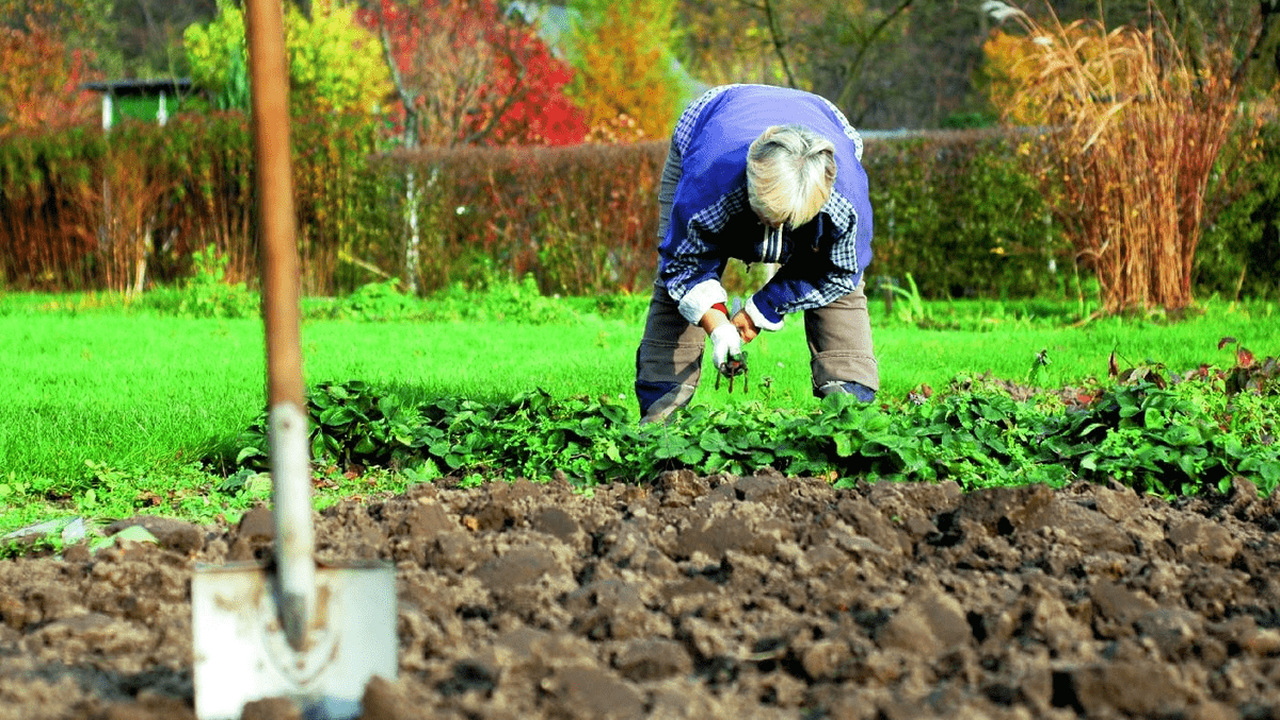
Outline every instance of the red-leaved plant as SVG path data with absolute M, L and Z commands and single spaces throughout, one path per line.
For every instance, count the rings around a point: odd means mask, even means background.
M 582 113 L 562 92 L 572 78 L 572 69 L 553 55 L 531 27 L 503 16 L 495 0 L 377 0 L 359 12 L 358 19 L 379 34 L 389 58 L 399 103 L 393 117 L 407 145 L 507 145 L 518 144 L 563 145 L 581 142 L 588 130 Z

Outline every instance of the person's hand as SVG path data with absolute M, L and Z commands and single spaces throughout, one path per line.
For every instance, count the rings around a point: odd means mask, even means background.
M 739 356 L 742 351 L 742 340 L 736 325 L 730 322 L 718 324 L 710 334 L 713 348 L 713 363 L 718 370 L 722 369 L 729 358 Z
M 754 322 L 746 312 L 744 308 L 733 315 L 730 321 L 737 329 L 743 343 L 748 343 L 755 339 L 758 335 L 759 331 Z

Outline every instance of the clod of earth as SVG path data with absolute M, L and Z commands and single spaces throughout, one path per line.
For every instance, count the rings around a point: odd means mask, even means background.
M 368 685 L 366 718 L 1023 718 L 1269 718 L 1280 714 L 1280 497 L 1260 498 L 1242 481 L 1227 495 L 1168 503 L 1118 486 L 1022 487 L 962 493 L 957 486 L 881 482 L 838 491 L 821 480 L 786 478 L 767 471 L 752 477 L 700 476 L 680 470 L 647 485 L 598 487 L 588 498 L 564 484 L 492 483 L 476 489 L 424 484 L 384 503 L 339 505 L 316 516 L 321 559 L 383 558 L 397 563 L 399 599 L 400 677 Z M 94 554 L 84 545 L 61 556 L 0 562 L 0 718 L 192 718 L 190 577 L 193 563 L 265 556 L 273 538 L 261 511 L 232 527 L 197 527 L 140 518 L 158 543 L 123 542 Z M 296 716 L 291 704 L 265 701 L 246 709 L 245 717 L 271 720 Z

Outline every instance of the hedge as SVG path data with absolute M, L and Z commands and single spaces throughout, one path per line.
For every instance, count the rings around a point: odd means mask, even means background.
M 575 295 L 647 291 L 656 266 L 657 182 L 667 150 L 665 141 L 569 147 L 443 148 L 377 153 L 375 128 L 356 118 L 300 119 L 294 122 L 296 203 L 304 289 L 309 294 L 346 294 L 369 282 L 395 278 L 425 294 L 459 282 L 473 286 L 496 279 L 532 276 L 543 293 Z M 257 255 L 250 132 L 244 115 L 180 115 L 164 127 L 127 121 L 108 133 L 94 127 L 0 137 L 0 286 L 18 290 L 142 290 L 154 284 L 179 284 L 191 275 L 194 253 L 211 246 L 224 258 L 228 281 L 256 281 Z M 875 258 L 867 273 L 872 289 L 914 282 L 924 297 L 1039 297 L 1067 294 L 1081 275 L 1035 181 L 1022 168 L 1029 135 L 988 130 L 887 137 L 868 132 L 864 155 L 875 211 Z M 1280 129 L 1268 125 L 1247 167 L 1208 219 L 1197 272 L 1197 292 L 1275 297 L 1280 276 L 1280 180 Z

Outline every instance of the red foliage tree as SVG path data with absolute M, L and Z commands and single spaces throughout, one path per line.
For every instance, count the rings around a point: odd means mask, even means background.
M 68 50 L 63 41 L 36 19 L 28 17 L 24 28 L 0 26 L 0 65 L 6 69 L 0 77 L 0 129 L 67 126 L 91 120 L 96 106 L 96 95 L 80 89 L 81 83 L 90 79 L 87 60 L 82 52 Z
M 495 0 L 372 0 L 359 14 L 360 21 L 380 34 L 389 59 L 400 105 L 399 120 L 407 145 L 425 144 L 438 145 L 478 144 L 489 145 L 532 144 L 561 145 L 581 142 L 588 130 L 582 112 L 565 96 L 564 89 L 572 78 L 572 68 L 552 55 L 531 27 L 504 20 Z

